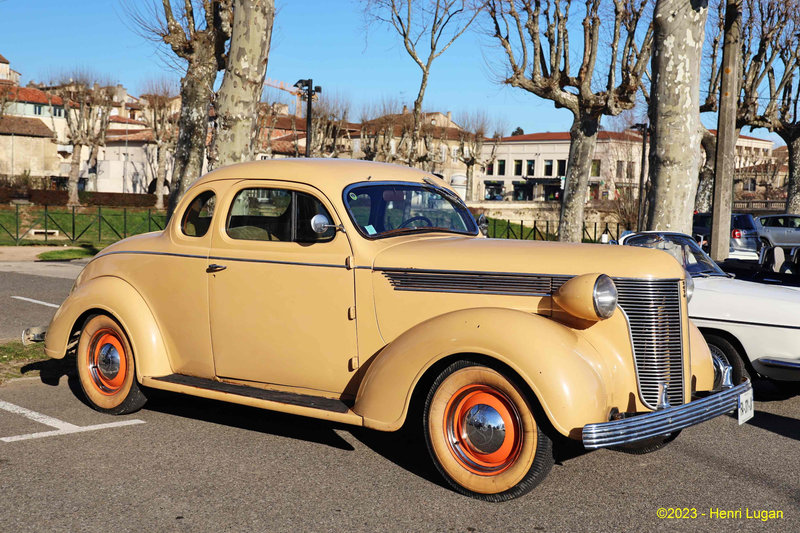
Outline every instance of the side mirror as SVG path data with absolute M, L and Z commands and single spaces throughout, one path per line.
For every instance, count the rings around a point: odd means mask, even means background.
M 484 236 L 488 236 L 488 230 L 489 226 L 488 221 L 485 214 L 480 214 L 477 220 L 477 222 L 479 229 Z
M 312 217 L 310 222 L 312 231 L 318 234 L 323 234 L 330 228 L 334 227 L 326 216 L 322 214 L 318 214 Z

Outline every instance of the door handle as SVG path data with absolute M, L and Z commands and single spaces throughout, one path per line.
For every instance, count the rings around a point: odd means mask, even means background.
M 221 271 L 226 269 L 227 267 L 224 265 L 215 264 L 211 264 L 207 267 L 206 272 L 209 273 L 213 273 Z

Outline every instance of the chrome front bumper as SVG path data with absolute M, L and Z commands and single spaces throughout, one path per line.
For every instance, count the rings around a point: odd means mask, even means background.
M 667 434 L 709 420 L 738 408 L 739 396 L 752 388 L 749 380 L 735 387 L 717 392 L 703 398 L 678 406 L 608 422 L 585 425 L 582 432 L 582 441 L 585 448 L 593 449 L 629 443 Z

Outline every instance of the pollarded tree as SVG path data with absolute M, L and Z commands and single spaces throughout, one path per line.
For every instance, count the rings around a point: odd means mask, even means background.
M 410 166 L 424 165 L 429 163 L 430 153 L 421 143 L 422 116 L 422 107 L 433 61 L 444 53 L 469 27 L 481 10 L 465 0 L 363 0 L 368 20 L 382 22 L 391 26 L 403 40 L 404 48 L 421 70 L 422 74 L 418 93 L 413 106 L 412 119 L 407 140 L 408 148 L 403 159 Z
M 582 23 L 582 52 L 579 64 L 575 65 L 571 51 L 570 17 L 574 10 L 571 0 L 487 0 L 485 6 L 490 19 L 491 32 L 505 53 L 508 67 L 502 82 L 553 102 L 555 107 L 568 109 L 574 115 L 569 137 L 571 141 L 559 227 L 559 240 L 579 242 L 581 238 L 590 169 L 602 115 L 614 116 L 635 106 L 637 93 L 650 56 L 652 41 L 652 26 L 646 18 L 649 0 L 585 0 Z M 610 17 L 601 16 L 601 9 L 607 8 L 612 12 Z
M 652 80 L 649 111 L 651 128 L 650 173 L 652 186 L 648 199 L 647 229 L 676 231 L 690 234 L 700 161 L 700 149 L 701 141 L 699 112 L 700 108 L 699 88 L 701 59 L 707 13 L 707 2 L 702 0 L 657 0 L 653 16 L 655 33 L 652 63 Z
M 458 159 L 466 165 L 466 201 L 474 201 L 474 174 L 476 166 L 484 169 L 494 162 L 501 134 L 496 131 L 489 139 L 489 118 L 485 111 L 474 111 L 476 112 L 465 113 L 460 119 L 461 128 L 458 134 Z M 491 142 L 492 149 L 488 157 L 483 157 L 483 145 Z M 522 130 L 518 126 L 517 130 Z
M 142 116 L 143 120 L 151 130 L 154 144 L 156 145 L 156 198 L 155 209 L 164 209 L 162 193 L 166 179 L 168 159 L 174 151 L 178 133 L 177 122 L 177 113 L 174 112 L 172 104 L 177 96 L 178 92 L 170 81 L 163 79 L 148 82 L 145 89 L 147 93 L 140 96 L 145 103 Z
M 88 168 L 92 170 L 96 165 L 99 147 L 104 145 L 113 101 L 113 88 L 106 79 L 102 84 L 98 82 L 98 77 L 86 71 L 75 70 L 52 82 L 47 89 L 47 93 L 63 100 L 65 121 L 67 126 L 67 141 L 73 147 L 68 178 L 68 206 L 79 206 L 78 188 L 83 148 L 89 148 Z
M 127 3 L 127 9 L 132 20 L 144 37 L 167 45 L 174 55 L 169 58 L 185 70 L 180 89 L 181 105 L 178 124 L 178 134 L 167 215 L 171 215 L 187 187 L 200 177 L 205 157 L 209 112 L 215 94 L 213 88 L 217 72 L 224 69 L 227 63 L 227 43 L 231 34 L 231 24 L 233 16 L 232 0 L 187 0 L 182 3 L 172 0 L 152 1 L 144 3 Z M 173 3 L 179 5 L 173 9 Z
M 258 138 L 258 112 L 266 71 L 275 12 L 274 0 L 233 0 L 233 21 L 227 65 L 221 86 L 215 99 L 216 123 L 213 140 L 209 152 L 211 166 L 222 166 L 238 162 L 252 160 Z

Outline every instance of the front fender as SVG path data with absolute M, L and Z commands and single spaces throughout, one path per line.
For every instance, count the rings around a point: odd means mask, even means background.
M 137 376 L 141 381 L 142 376 L 160 376 L 172 373 L 160 331 L 151 311 L 139 293 L 128 283 L 120 278 L 109 276 L 102 276 L 83 283 L 71 293 L 58 309 L 48 328 L 45 341 L 45 353 L 52 358 L 64 358 L 72 329 L 82 326 L 76 322 L 86 313 L 94 310 L 107 313 L 118 321 L 127 334 L 135 356 Z
M 689 338 L 691 354 L 691 372 L 693 381 L 692 388 L 692 392 L 699 391 L 709 391 L 713 389 L 714 381 L 714 369 L 711 354 L 702 334 L 693 322 L 689 320 Z
M 379 353 L 371 363 L 361 384 L 353 410 L 364 418 L 364 426 L 389 431 L 398 429 L 404 422 L 414 389 L 425 372 L 438 361 L 455 354 L 478 354 L 492 358 L 508 366 L 524 380 L 533 392 L 555 429 L 564 435 L 580 438 L 580 430 L 586 423 L 607 421 L 610 407 L 601 359 L 595 349 L 580 335 L 570 328 L 544 317 L 516 310 L 495 308 L 480 308 L 451 312 L 420 323 L 401 335 Z

